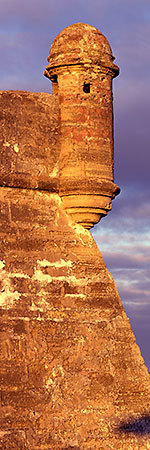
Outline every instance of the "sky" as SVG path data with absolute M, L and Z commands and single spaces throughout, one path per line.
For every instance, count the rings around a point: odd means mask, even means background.
M 115 170 L 115 182 L 121 187 L 121 193 L 113 202 L 113 208 L 107 217 L 102 219 L 99 224 L 94 227 L 92 234 L 102 254 L 107 267 L 114 277 L 121 298 L 146 364 L 150 372 L 150 235 L 150 103 L 150 85 L 149 81 L 150 67 L 150 0 L 11 0 L 0 0 L 0 90 L 16 89 L 37 92 L 50 92 L 50 82 L 43 75 L 50 47 L 57 34 L 72 23 L 83 22 L 97 27 L 108 39 L 116 58 L 115 62 L 120 68 L 120 75 L 113 81 L 114 103 Z

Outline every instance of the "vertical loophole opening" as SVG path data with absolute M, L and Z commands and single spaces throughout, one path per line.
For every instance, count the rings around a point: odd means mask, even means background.
M 88 93 L 90 93 L 90 83 L 86 83 L 84 82 L 83 88 L 83 92 Z
M 54 95 L 58 93 L 58 82 L 57 75 L 55 75 L 53 76 L 52 85 L 52 92 Z

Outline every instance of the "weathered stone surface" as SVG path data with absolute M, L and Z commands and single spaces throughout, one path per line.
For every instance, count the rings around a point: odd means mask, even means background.
M 97 158 L 97 150 L 93 146 L 93 158 L 91 151 L 87 156 L 84 148 L 85 140 L 83 124 L 79 126 L 83 114 L 86 122 L 89 107 L 84 107 L 82 96 L 78 95 L 76 107 L 68 103 L 68 110 L 64 105 L 64 98 L 57 94 L 57 83 L 55 79 L 54 95 L 14 91 L 0 93 L 1 141 L 0 151 L 1 157 L 0 186 L 0 284 L 1 360 L 0 364 L 1 390 L 0 415 L 1 419 L 0 446 L 1 450 L 70 450 L 98 449 L 105 450 L 149 450 L 150 420 L 149 412 L 150 398 L 150 387 L 149 376 L 120 300 L 113 280 L 106 268 L 99 251 L 89 231 L 71 221 L 72 213 L 66 214 L 76 200 L 77 209 L 81 207 L 78 194 L 81 194 L 82 205 L 86 210 L 84 226 L 88 223 L 88 209 L 102 197 L 112 196 L 113 182 L 111 177 L 98 178 L 96 163 L 100 169 L 102 160 Z M 67 148 L 62 154 L 63 142 L 65 135 L 65 119 L 69 125 L 68 113 L 71 118 L 71 125 L 75 138 L 74 172 L 77 178 L 77 183 L 72 193 L 72 178 L 69 187 L 69 176 L 72 156 L 67 160 Z M 93 126 L 86 124 L 92 139 L 98 131 L 98 121 L 104 120 L 99 132 L 105 132 L 105 126 L 109 128 L 110 120 L 106 121 L 106 111 L 97 109 L 99 115 L 94 119 L 94 107 L 89 106 Z M 85 173 L 82 169 L 82 162 L 91 170 L 91 192 L 88 183 L 86 192 Z M 110 51 L 109 45 L 104 37 L 99 33 L 103 49 Z M 66 190 L 68 184 L 67 208 L 64 209 L 63 181 Z M 105 152 L 103 156 L 104 165 L 110 161 L 110 153 L 108 148 L 108 161 Z M 86 29 L 93 45 L 93 34 L 89 34 L 91 26 Z M 65 78 L 61 85 L 65 96 L 65 82 Z M 82 139 L 84 157 L 82 161 L 81 140 Z M 60 46 L 60 60 L 62 65 L 62 47 Z M 77 144 L 79 148 L 79 164 L 77 156 Z M 83 38 L 83 27 L 79 27 L 79 37 L 81 30 Z M 97 47 L 95 58 L 99 55 Z M 74 216 L 78 223 L 80 217 Z M 95 119 L 97 124 L 94 130 Z
M 60 126 L 59 115 L 59 107 L 57 99 L 50 95 L 45 93 L 34 93 L 19 91 L 0 91 L 0 185 L 26 188 L 41 189 L 47 189 L 51 191 L 58 192 L 59 188 L 59 182 L 58 178 L 59 168 L 59 130 Z
M 129 433 L 119 431 L 120 424 L 139 419 L 145 414 L 149 414 L 149 402 L 150 398 L 149 375 L 139 351 L 112 278 L 106 268 L 98 249 L 89 232 L 78 225 L 72 225 L 61 206 L 59 195 L 30 190 L 1 187 L 0 192 L 1 212 L 1 248 L 0 252 L 1 302 L 1 318 L 2 322 L 1 335 L 1 434 L 2 448 L 26 449 L 65 449 L 69 448 L 86 449 L 133 449 L 148 448 L 148 434 Z
M 119 192 L 119 188 L 113 182 L 113 121 L 112 98 L 112 78 L 118 75 L 119 69 L 113 62 L 114 57 L 107 39 L 94 27 L 79 23 L 70 26 L 61 32 L 53 42 L 48 59 L 49 63 L 44 74 L 53 81 L 55 97 L 59 98 L 61 125 L 60 178 L 60 184 L 59 193 L 62 199 L 64 208 L 74 221 L 81 224 L 86 228 L 90 228 L 102 218 L 111 208 L 111 201 Z

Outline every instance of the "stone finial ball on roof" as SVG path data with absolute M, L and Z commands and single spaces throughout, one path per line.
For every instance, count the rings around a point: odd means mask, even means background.
M 86 65 L 96 64 L 100 66 L 103 65 L 110 68 L 114 72 L 113 76 L 117 76 L 119 71 L 118 67 L 113 63 L 114 58 L 112 52 L 111 48 L 108 41 L 104 35 L 96 28 L 90 25 L 81 23 L 76 23 L 65 28 L 55 39 L 50 49 L 50 53 L 47 59 L 49 63 L 46 69 L 51 69 L 55 67 L 65 66 L 67 65 L 88 64 Z

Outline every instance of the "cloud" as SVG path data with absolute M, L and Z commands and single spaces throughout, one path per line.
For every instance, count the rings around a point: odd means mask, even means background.
M 107 259 L 108 262 L 109 260 L 109 266 L 113 267 L 113 269 L 120 268 L 126 268 L 130 269 L 134 268 L 134 269 L 143 267 L 148 268 L 148 264 L 150 268 L 150 255 L 146 255 L 146 251 L 143 245 L 143 250 L 144 254 L 140 253 L 133 253 L 138 251 L 138 247 L 137 249 L 135 244 L 134 247 L 131 243 L 130 245 L 130 249 L 131 255 L 128 251 L 127 246 L 125 246 L 121 245 L 122 240 L 120 240 L 120 245 L 122 252 L 121 254 L 121 251 L 117 252 L 108 251 L 104 251 L 105 259 Z M 123 253 L 127 252 L 126 253 L 126 254 Z
M 96 15 L 96 10 L 94 7 L 92 0 L 72 0 L 70 3 L 70 0 L 57 0 L 57 2 L 54 0 L 38 0 L 38 8 L 37 5 L 37 0 L 25 0 L 27 1 L 22 3 L 18 0 L 1 0 L 1 23 L 3 27 L 7 27 L 11 28 L 14 24 L 19 30 L 20 27 L 32 30 L 44 30 L 49 31 L 49 34 L 52 35 L 55 29 L 56 36 L 64 27 L 76 22 L 81 21 L 86 23 L 90 23 L 90 19 L 91 11 L 95 11 L 95 17 Z M 106 8 L 106 4 L 109 4 L 109 0 L 102 0 L 101 3 L 101 15 Z
M 115 281 L 123 304 L 127 314 L 131 320 L 131 324 L 138 337 L 138 328 L 142 326 L 143 334 L 145 337 L 144 327 L 146 326 L 148 331 L 147 312 L 150 308 L 150 255 L 149 251 L 150 243 L 150 233 L 149 224 L 150 220 L 149 193 L 147 190 L 140 190 L 136 184 L 136 190 L 130 190 L 132 184 L 123 195 L 123 199 L 118 197 L 118 204 L 116 199 L 114 203 L 116 204 L 109 216 L 104 219 L 93 229 L 92 233 L 102 254 L 107 267 L 113 276 Z M 148 349 L 144 355 L 150 368 L 150 359 L 147 353 Z M 143 349 L 144 344 L 142 339 L 142 331 L 139 343 Z
M 149 42 L 149 34 L 147 20 L 147 13 L 148 5 L 146 1 L 136 0 L 136 9 L 134 0 L 127 1 L 120 4 L 120 0 L 114 0 L 113 3 L 109 0 L 85 0 L 62 0 L 55 1 L 53 0 L 39 0 L 37 5 L 37 0 L 26 0 L 26 2 L 21 2 L 17 0 L 1 0 L 1 4 L 0 27 L 6 37 L 2 36 L 1 43 L 3 42 L 3 50 L 2 57 L 8 53 L 9 59 L 9 68 L 14 67 L 14 55 L 11 56 L 11 51 L 12 43 L 15 38 L 16 52 L 16 57 L 18 61 L 22 61 L 22 51 L 31 53 L 30 64 L 33 67 L 32 60 L 40 73 L 40 66 L 38 64 L 42 57 L 45 65 L 50 46 L 54 38 L 64 27 L 76 22 L 81 21 L 97 26 L 107 36 L 118 55 L 118 62 L 121 66 L 122 74 L 120 78 L 124 83 L 128 77 L 130 83 L 135 65 L 134 77 L 135 79 L 135 73 L 139 73 L 140 66 L 142 69 L 142 78 L 143 76 L 143 68 L 148 60 L 148 48 L 144 45 Z M 16 73 L 18 73 L 18 83 L 20 89 L 20 77 L 23 78 L 23 69 L 19 72 L 16 64 Z M 24 38 L 22 44 L 22 50 L 20 44 L 20 33 L 24 34 Z M 116 81 L 114 85 L 122 87 L 122 81 Z M 31 90 L 35 90 L 34 79 L 31 84 Z M 26 77 L 28 78 L 27 70 L 25 65 L 24 69 Z M 41 78 L 41 90 L 43 90 L 43 81 Z M 150 73 L 146 69 L 145 74 Z M 138 71 L 136 70 L 138 63 Z M 13 89 L 13 86 L 8 87 Z

